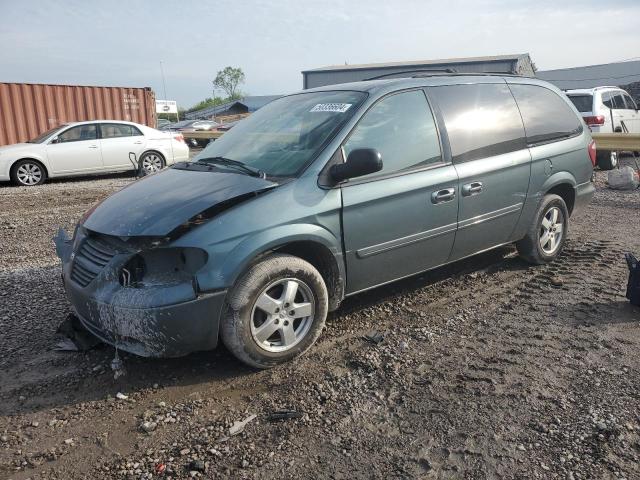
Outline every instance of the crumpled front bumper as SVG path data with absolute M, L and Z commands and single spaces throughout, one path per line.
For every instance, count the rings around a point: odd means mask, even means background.
M 125 287 L 118 281 L 118 272 L 132 254 L 120 254 L 113 256 L 96 277 L 83 286 L 72 273 L 77 256 L 75 251 L 65 259 L 61 254 L 63 262 L 62 277 L 66 292 L 76 314 L 86 328 L 100 339 L 124 351 L 147 357 L 173 357 L 185 355 L 194 351 L 209 350 L 217 346 L 220 315 L 225 301 L 226 290 L 204 293 L 195 292 L 195 285 L 181 283 L 152 285 L 139 287 Z

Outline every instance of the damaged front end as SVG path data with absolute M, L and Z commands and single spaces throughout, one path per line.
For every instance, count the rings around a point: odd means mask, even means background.
M 192 247 L 173 247 L 162 239 L 108 236 L 78 226 L 72 241 L 56 240 L 57 251 L 63 262 L 63 278 L 67 294 L 78 317 L 86 328 L 100 339 L 121 349 L 142 356 L 180 356 L 191 351 L 212 349 L 217 345 L 218 329 L 217 321 L 224 299 L 225 291 L 203 293 L 199 291 L 196 274 L 208 261 L 207 251 Z
M 192 167 L 188 169 L 171 169 L 135 182 L 102 202 L 84 215 L 70 240 L 61 230 L 54 239 L 58 255 L 62 261 L 63 280 L 68 297 L 78 318 L 88 330 L 102 340 L 122 350 L 143 356 L 165 357 L 180 356 L 194 351 L 214 349 L 218 340 L 218 325 L 226 294 L 226 288 L 202 289 L 198 282 L 198 274 L 213 269 L 207 242 L 196 242 L 193 246 L 181 244 L 179 240 L 185 235 L 233 207 L 275 187 L 275 183 L 263 179 L 215 171 L 199 172 Z

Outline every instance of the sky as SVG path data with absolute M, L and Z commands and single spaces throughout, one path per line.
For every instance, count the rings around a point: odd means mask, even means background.
M 151 87 L 159 100 L 164 98 L 160 61 L 164 68 L 167 98 L 186 108 L 212 95 L 212 79 L 226 66 L 241 67 L 247 76 L 241 91 L 253 95 L 284 94 L 302 89 L 302 70 L 330 65 L 528 53 L 540 70 L 586 65 L 640 58 L 640 0 L 282 0 L 278 1 L 252 0 L 126 0 L 93 1 L 85 0 L 0 0 L 0 82 L 60 83 L 64 84 Z

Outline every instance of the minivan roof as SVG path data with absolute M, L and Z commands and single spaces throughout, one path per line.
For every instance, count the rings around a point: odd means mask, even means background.
M 370 94 L 403 89 L 407 88 L 464 84 L 487 83 L 520 83 L 544 86 L 557 90 L 555 86 L 545 81 L 529 77 L 508 75 L 486 74 L 441 74 L 427 75 L 421 74 L 425 76 L 419 76 L 412 78 L 396 78 L 369 80 L 355 82 L 330 85 L 304 90 L 298 93 L 344 90 L 366 92 Z
M 564 92 L 567 94 L 592 94 L 597 91 L 601 91 L 614 90 L 625 91 L 619 87 L 613 86 L 601 86 L 599 87 L 588 88 L 582 89 L 569 89 Z

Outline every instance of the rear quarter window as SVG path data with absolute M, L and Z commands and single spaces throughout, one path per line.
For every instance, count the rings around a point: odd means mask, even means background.
M 580 95 L 568 95 L 568 97 L 574 105 L 578 111 L 582 113 L 587 112 L 591 112 L 593 108 L 593 96 L 589 94 L 582 94 Z
M 511 92 L 506 84 L 464 84 L 458 85 L 431 87 L 428 92 L 438 106 L 443 116 L 454 162 L 459 163 L 506 153 L 526 148 L 525 136 L 521 117 Z
M 541 86 L 512 84 L 510 87 L 517 102 L 523 119 L 528 144 L 539 144 L 567 138 L 580 134 L 583 130 L 582 121 L 569 106 L 566 101 L 553 91 Z

